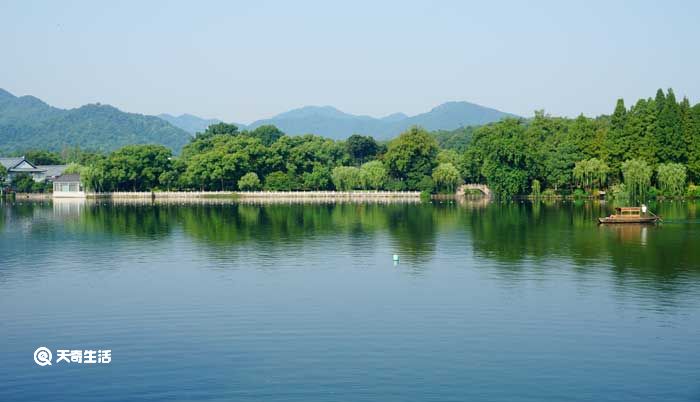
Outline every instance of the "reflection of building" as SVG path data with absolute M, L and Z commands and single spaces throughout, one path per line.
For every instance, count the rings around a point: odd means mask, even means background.
M 61 175 L 67 165 L 35 165 L 30 162 L 23 156 L 20 157 L 0 158 L 0 164 L 8 171 L 7 180 L 8 182 L 12 182 L 17 175 L 26 174 L 30 175 L 35 182 L 41 182 L 46 180 L 50 181 Z
M 80 174 L 66 174 L 60 176 L 53 180 L 53 198 L 85 198 L 85 193 L 83 187 L 80 181 Z
M 88 201 L 84 198 L 57 198 L 52 201 L 54 218 L 59 220 L 63 220 L 69 218 L 73 219 L 75 218 L 79 218 L 81 213 L 84 209 Z

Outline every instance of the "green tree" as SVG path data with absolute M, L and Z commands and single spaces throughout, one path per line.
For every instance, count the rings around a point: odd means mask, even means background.
M 37 182 L 33 179 L 31 175 L 24 173 L 19 174 L 15 175 L 12 181 L 11 186 L 16 192 L 21 193 L 42 193 L 46 191 L 47 187 L 44 182 Z
M 438 165 L 444 163 L 450 163 L 457 167 L 460 163 L 460 159 L 461 159 L 460 155 L 456 150 L 452 149 L 441 149 L 437 156 L 437 161 Z
M 690 109 L 691 117 L 689 123 L 690 127 L 688 129 L 690 134 L 687 134 L 689 138 L 688 155 L 688 172 L 690 180 L 695 183 L 700 183 L 700 104 L 697 104 Z
M 280 138 L 285 135 L 283 132 L 273 125 L 262 125 L 253 130 L 249 135 L 260 140 L 265 146 L 269 146 L 276 142 Z
M 303 188 L 306 190 L 327 190 L 331 182 L 331 174 L 330 169 L 320 164 L 316 164 L 311 172 L 304 172 L 302 176 L 303 184 Z
M 660 164 L 657 168 L 657 181 L 660 189 L 663 191 L 664 195 L 673 196 L 682 196 L 685 190 L 686 176 L 686 168 L 684 165 L 676 163 L 670 163 L 666 164 Z
M 350 156 L 357 165 L 365 162 L 371 158 L 375 157 L 379 149 L 379 146 L 374 138 L 370 136 L 365 136 L 354 134 L 347 139 L 345 143 L 347 151 Z
M 664 163 L 667 162 L 674 162 L 683 163 L 687 161 L 687 155 L 685 142 L 682 129 L 682 122 L 680 106 L 676 101 L 673 90 L 669 89 L 666 96 L 663 107 L 659 113 L 657 123 L 658 152 L 659 160 Z
M 531 196 L 536 197 L 534 198 L 539 198 L 541 194 L 541 184 L 539 180 L 535 179 L 531 181 Z
M 159 187 L 159 179 L 162 173 L 171 169 L 172 164 L 171 160 L 172 154 L 169 149 L 161 145 L 129 145 L 114 152 L 94 167 L 101 172 L 94 172 L 95 176 L 100 178 L 99 187 L 108 191 L 147 191 Z
M 388 177 L 387 171 L 382 162 L 380 161 L 371 161 L 364 163 L 361 167 L 361 172 L 363 183 L 363 187 L 369 189 L 378 190 L 382 188 L 386 182 Z
M 645 201 L 647 193 L 651 183 L 652 169 L 644 160 L 637 159 L 626 160 L 622 165 L 622 170 L 625 186 L 632 202 L 641 202 Z
M 264 189 L 268 191 L 290 191 L 295 188 L 295 184 L 293 179 L 286 173 L 281 171 L 276 171 L 271 173 L 265 177 L 264 185 Z
M 28 150 L 24 155 L 26 159 L 35 165 L 60 165 L 64 163 L 64 161 L 60 154 L 56 152 L 44 150 Z
M 239 134 L 238 128 L 236 125 L 222 122 L 220 123 L 212 124 L 202 133 L 197 133 L 196 138 L 202 139 L 219 135 L 227 135 L 231 136 Z
M 573 170 L 573 175 L 579 185 L 583 187 L 584 189 L 589 190 L 594 187 L 601 188 L 605 186 L 608 173 L 609 173 L 609 168 L 606 163 L 596 158 L 593 158 L 577 162 Z
M 384 160 L 391 176 L 400 180 L 405 181 L 409 189 L 418 189 L 421 182 L 425 182 L 425 177 L 429 178 L 437 162 L 436 159 L 439 150 L 435 138 L 429 134 L 424 129 L 414 126 L 389 143 L 388 149 Z
M 261 189 L 261 183 L 258 176 L 255 172 L 248 172 L 241 177 L 238 181 L 238 188 L 243 191 L 255 191 Z
M 346 191 L 363 188 L 363 179 L 362 174 L 359 168 L 352 166 L 339 166 L 334 168 L 331 175 L 333 183 L 337 190 Z
M 454 193 L 455 189 L 462 181 L 459 171 L 452 163 L 440 163 L 433 171 L 432 176 L 433 181 L 438 190 L 446 191 L 450 193 Z
M 527 188 L 529 167 L 532 163 L 525 141 L 525 122 L 519 119 L 506 119 L 495 124 L 482 127 L 474 132 L 472 143 L 473 150 L 470 157 L 479 168 L 480 174 L 498 198 L 509 197 L 519 194 L 523 194 Z

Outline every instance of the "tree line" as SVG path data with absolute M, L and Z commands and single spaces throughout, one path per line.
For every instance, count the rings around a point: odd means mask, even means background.
M 69 172 L 79 172 L 85 185 L 96 192 L 161 190 L 244 191 L 260 190 L 281 191 L 335 190 L 386 190 L 453 191 L 462 179 L 456 164 L 439 158 L 441 151 L 434 136 L 419 127 L 413 127 L 388 143 L 379 143 L 371 136 L 354 135 L 342 142 L 314 135 L 287 136 L 274 126 L 262 126 L 250 131 L 240 131 L 234 124 L 218 123 L 197 134 L 183 149 L 177 157 L 166 147 L 158 145 L 129 145 L 106 155 L 93 156 L 87 165 L 78 163 L 68 168 Z
M 614 196 L 637 201 L 660 195 L 700 197 L 700 189 L 692 183 L 700 181 L 700 104 L 691 107 L 687 97 L 678 102 L 672 89 L 665 92 L 659 88 L 654 98 L 641 99 L 628 109 L 620 98 L 612 114 L 589 118 L 582 115 L 574 119 L 549 116 L 539 110 L 532 119 L 509 119 L 474 130 L 461 160 L 460 169 L 464 178 L 469 181 L 487 183 L 498 195 L 507 196 L 543 193 L 585 195 L 596 194 L 596 190 L 608 190 Z
M 241 131 L 233 124 L 219 123 L 194 136 L 178 156 L 162 145 L 130 145 L 108 154 L 82 152 L 75 148 L 61 154 L 37 150 L 31 157 L 40 164 L 57 164 L 60 160 L 72 162 L 68 172 L 79 172 L 86 187 L 96 191 L 202 190 L 212 191 L 259 190 L 282 191 L 379 189 L 400 191 L 453 192 L 462 182 L 485 183 L 500 197 L 523 195 L 543 196 L 562 195 L 587 196 L 605 190 L 614 197 L 636 201 L 656 196 L 700 196 L 700 187 L 693 185 L 700 180 L 700 103 L 691 107 L 687 97 L 678 102 L 673 91 L 658 90 L 655 97 L 639 100 L 629 109 L 619 98 L 612 114 L 591 118 L 581 115 L 576 118 L 552 117 L 539 110 L 531 119 L 511 118 L 483 126 L 431 133 L 414 126 L 389 142 L 379 143 L 372 136 L 354 135 L 341 142 L 314 135 L 288 136 L 272 125 Z

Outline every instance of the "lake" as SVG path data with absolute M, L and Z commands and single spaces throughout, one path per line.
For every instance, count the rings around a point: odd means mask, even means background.
M 394 204 L 248 205 L 239 204 L 147 205 L 62 202 L 0 204 L 0 401 L 148 401 L 410 401 L 698 401 L 700 392 L 700 202 L 667 202 L 652 205 L 652 210 L 667 220 L 658 226 L 598 226 L 594 218 L 610 213 L 611 205 L 588 202 L 530 203 L 473 203 Z M 56 363 L 56 350 L 111 350 L 111 362 L 104 364 Z M 35 365 L 33 352 L 42 345 L 54 352 L 52 366 Z

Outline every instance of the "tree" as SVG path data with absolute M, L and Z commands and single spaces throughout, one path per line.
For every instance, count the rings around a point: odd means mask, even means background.
M 536 197 L 534 198 L 539 198 L 541 194 L 541 184 L 539 180 L 535 179 L 531 181 L 531 196 Z
M 608 165 L 604 162 L 596 158 L 593 158 L 577 162 L 573 170 L 573 175 L 580 186 L 589 191 L 593 187 L 601 188 L 605 185 L 607 176 L 609 169 Z
M 269 146 L 276 142 L 280 138 L 285 135 L 283 132 L 273 125 L 262 125 L 253 130 L 249 135 L 260 140 L 265 146 Z
M 494 192 L 497 197 L 509 197 L 519 194 L 523 194 L 527 188 L 529 167 L 533 165 L 525 141 L 525 122 L 519 119 L 505 119 L 496 124 L 484 126 L 474 132 L 472 140 L 473 151 L 469 152 L 470 158 L 480 171 L 480 175 Z
M 345 144 L 348 153 L 355 163 L 360 164 L 365 162 L 376 155 L 379 149 L 378 145 L 374 138 L 370 136 L 365 136 L 354 134 L 347 139 Z
M 255 172 L 249 172 L 244 175 L 238 181 L 238 188 L 242 191 L 255 191 L 261 189 L 261 183 L 258 176 Z
M 206 130 L 202 133 L 197 133 L 196 138 L 201 139 L 209 137 L 220 135 L 227 135 L 231 136 L 236 135 L 239 133 L 237 125 L 222 122 L 208 126 Z
M 443 149 L 439 151 L 437 157 L 437 161 L 438 165 L 444 163 L 450 163 L 454 165 L 454 166 L 458 166 L 460 162 L 460 154 L 456 151 L 452 149 Z
M 398 179 L 406 182 L 409 189 L 417 189 L 421 181 L 425 181 L 425 177 L 429 178 L 437 162 L 438 147 L 435 138 L 428 133 L 424 129 L 414 126 L 389 143 L 388 149 L 384 159 L 390 175 Z
M 700 104 L 697 104 L 692 107 L 690 113 L 691 115 L 689 131 L 688 166 L 688 172 L 690 180 L 696 184 L 700 182 Z
M 458 169 L 451 163 L 448 162 L 439 164 L 433 171 L 432 176 L 434 183 L 439 190 L 444 190 L 450 193 L 454 192 L 456 187 L 461 183 L 462 179 Z
M 159 179 L 162 173 L 171 169 L 172 164 L 171 160 L 172 154 L 169 149 L 161 145 L 129 145 L 118 150 L 109 155 L 106 159 L 99 162 L 95 167 L 100 172 L 92 172 L 93 177 L 99 177 L 99 183 L 99 188 L 109 191 L 148 191 L 158 187 L 160 183 Z
M 1 188 L 3 184 L 7 178 L 8 174 L 8 172 L 6 168 L 2 165 L 0 165 L 0 186 Z
M 658 153 L 659 159 L 662 163 L 669 162 L 676 162 L 683 163 L 687 161 L 686 145 L 683 137 L 682 126 L 681 111 L 674 94 L 673 90 L 669 89 L 662 108 L 658 115 L 657 124 Z
M 626 160 L 622 165 L 622 170 L 625 186 L 632 202 L 637 202 L 644 201 L 651 182 L 652 168 L 644 160 L 637 159 Z
M 45 183 L 41 182 L 37 182 L 33 179 L 31 175 L 25 173 L 21 173 L 14 176 L 11 186 L 16 192 L 21 193 L 44 193 L 47 187 Z
M 331 175 L 333 183 L 337 190 L 346 191 L 363 188 L 363 178 L 359 168 L 352 166 L 340 166 L 335 168 L 334 168 Z
M 381 161 L 372 161 L 364 163 L 361 167 L 361 172 L 363 183 L 363 187 L 367 189 L 379 190 L 383 187 L 387 180 L 388 176 L 386 169 Z
M 303 183 L 303 188 L 306 190 L 327 190 L 331 182 L 331 173 L 329 169 L 321 164 L 317 164 L 311 172 L 307 172 L 303 173 L 302 177 Z
M 291 191 L 295 186 L 294 182 L 286 172 L 276 171 L 271 173 L 265 177 L 264 189 L 270 191 Z
M 686 176 L 686 168 L 682 164 L 674 163 L 670 163 L 666 164 L 662 164 L 657 167 L 657 181 L 661 190 L 663 191 L 664 195 L 673 196 L 682 196 L 685 190 Z
M 63 159 L 59 153 L 45 150 L 30 150 L 25 153 L 25 158 L 33 164 L 36 165 L 60 165 L 64 163 Z

